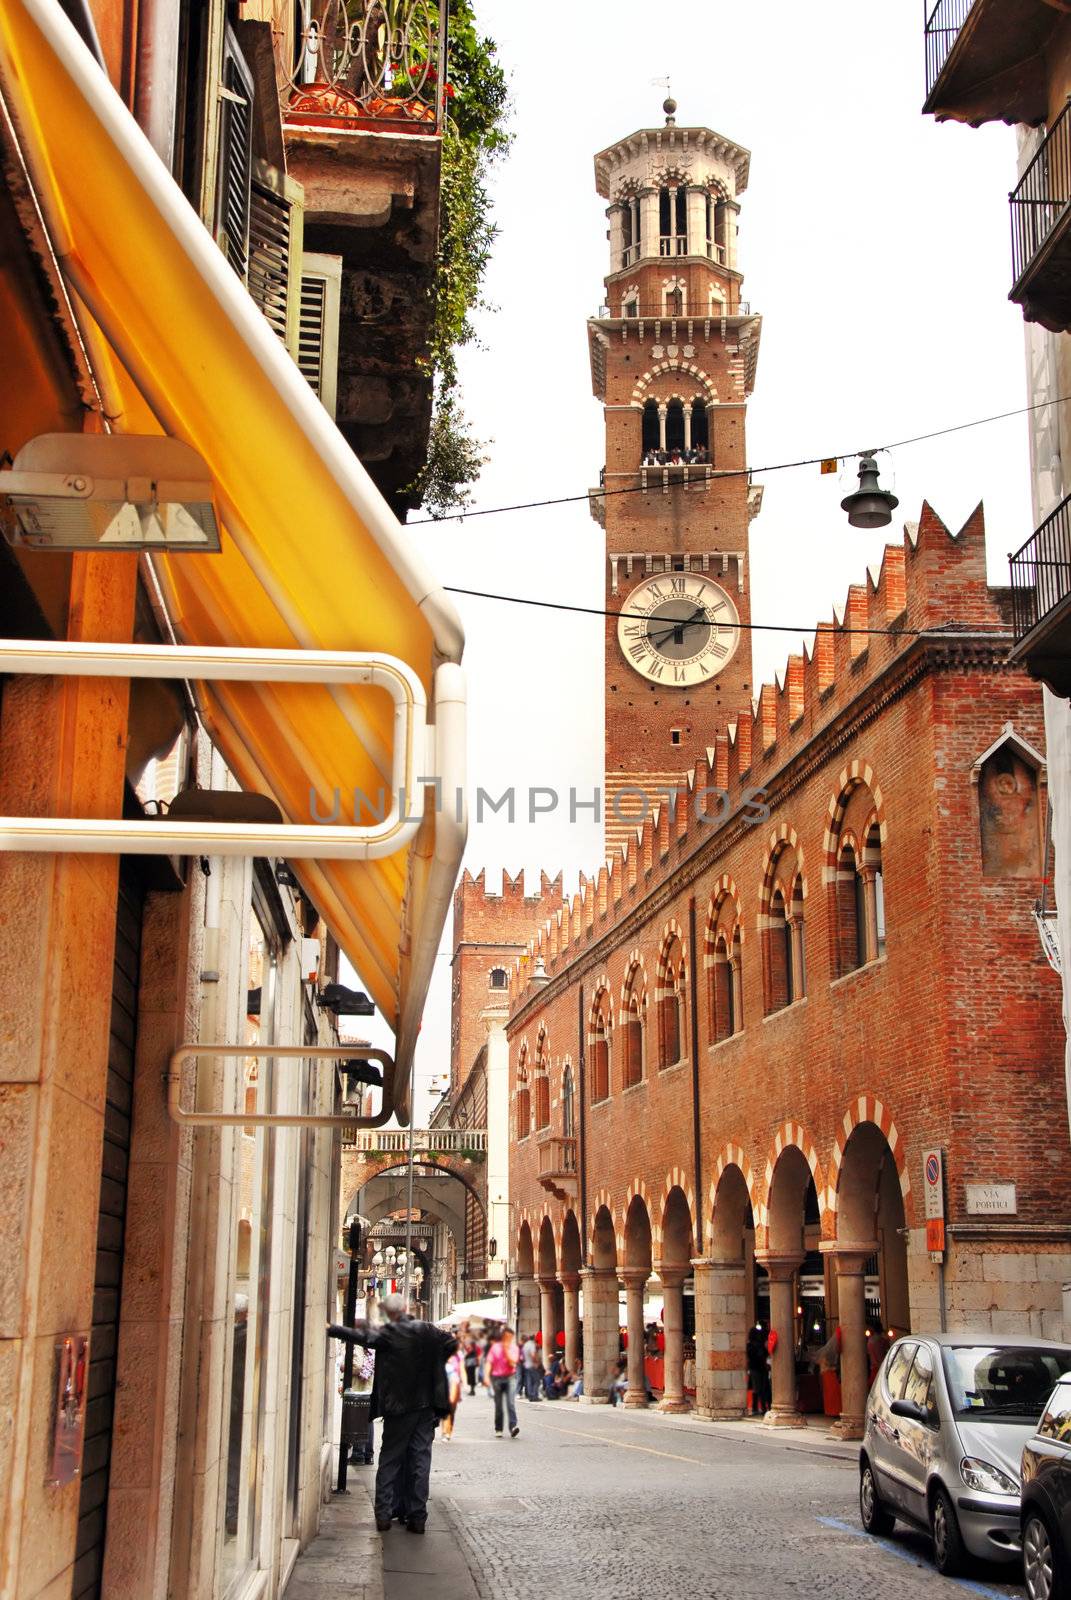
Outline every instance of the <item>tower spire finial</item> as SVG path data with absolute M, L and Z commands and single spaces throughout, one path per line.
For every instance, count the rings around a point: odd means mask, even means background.
M 651 80 L 652 86 L 664 87 L 666 91 L 666 98 L 663 103 L 663 110 L 666 115 L 666 126 L 675 126 L 675 115 L 677 108 L 677 102 L 673 99 L 671 91 L 671 78 L 667 76 Z

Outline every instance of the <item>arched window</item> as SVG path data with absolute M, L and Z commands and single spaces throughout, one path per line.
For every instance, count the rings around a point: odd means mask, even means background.
M 508 975 L 506 969 L 501 967 L 496 967 L 491 969 L 489 976 L 489 989 L 499 991 L 508 989 Z
M 696 448 L 702 447 L 709 450 L 710 443 L 707 406 L 704 400 L 698 397 L 692 401 L 691 412 L 691 445 Z
M 834 977 L 841 977 L 883 956 L 885 943 L 885 905 L 881 832 L 873 794 L 866 784 L 859 780 L 847 789 L 835 806 L 833 819 L 832 968 Z
M 707 976 L 708 1037 L 712 1043 L 731 1037 L 743 1028 L 742 942 L 739 907 L 733 891 L 724 887 L 711 907 L 705 935 L 705 965 Z
M 531 1103 L 527 1063 L 527 1046 L 522 1046 L 518 1066 L 516 1096 L 516 1136 L 519 1141 L 527 1138 L 531 1130 Z
M 550 1126 L 550 1097 L 549 1064 L 547 1056 L 545 1030 L 541 1029 L 537 1039 L 534 1082 L 535 1100 L 535 1126 L 538 1131 Z
M 685 447 L 684 407 L 680 399 L 673 399 L 668 404 L 666 414 L 666 449 L 671 452 L 674 450 L 683 451 Z
M 796 851 L 792 844 L 785 842 L 770 860 L 763 889 L 763 968 L 765 1011 L 771 1014 L 792 1004 L 803 997 L 805 990 L 804 898 Z
M 664 944 L 659 963 L 657 998 L 658 1016 L 659 1068 L 663 1069 L 676 1064 L 682 1059 L 684 1035 L 683 1007 L 685 982 L 685 962 L 680 938 L 673 933 Z
M 659 192 L 660 254 L 667 257 L 687 254 L 687 219 L 686 192 L 682 186 L 663 187 Z
M 643 1079 L 644 1059 L 644 1001 L 642 968 L 635 962 L 628 975 L 624 991 L 621 1020 L 622 1036 L 622 1087 L 627 1088 L 639 1083 Z
M 622 268 L 630 266 L 639 258 L 641 251 L 640 201 L 636 196 L 623 202 L 622 231 L 622 255 L 621 264 Z
M 591 1067 L 591 1102 L 598 1102 L 609 1098 L 611 1081 L 610 1062 L 610 1047 L 611 1025 L 610 996 L 605 988 L 598 992 L 593 1005 L 589 1043 Z
M 565 1138 L 573 1138 L 575 1133 L 574 1079 L 571 1064 L 567 1063 L 564 1068 L 562 1082 L 562 1131 Z
M 657 402 L 649 399 L 644 406 L 642 416 L 642 434 L 641 443 L 642 453 L 646 454 L 650 451 L 659 449 L 661 436 L 659 414 Z

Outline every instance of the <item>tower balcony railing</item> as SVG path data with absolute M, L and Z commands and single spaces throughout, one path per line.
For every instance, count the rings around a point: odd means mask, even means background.
M 930 96 L 948 59 L 966 19 L 977 0 L 938 0 L 925 22 L 926 94 Z
M 1071 695 L 1071 495 L 1062 501 L 1010 560 L 1014 637 L 1013 659 L 1023 661 L 1033 673 L 1060 695 Z
M 487 1129 L 462 1129 L 438 1128 L 434 1129 L 414 1129 L 411 1136 L 409 1129 L 356 1129 L 350 1146 L 363 1154 L 407 1154 L 411 1137 L 414 1153 L 467 1154 L 472 1152 L 483 1153 L 487 1151 Z
M 1069 97 L 1010 197 L 1012 235 L 1013 281 L 1010 298 L 1023 305 L 1026 320 L 1035 320 L 1058 332 L 1071 326 L 1071 101 Z
M 621 263 L 622 269 L 627 268 L 637 263 L 640 259 L 641 245 L 638 241 L 623 246 Z
M 688 254 L 688 246 L 687 234 L 662 234 L 660 238 L 660 256 L 665 257 L 684 256 Z
M 359 131 L 363 129 L 415 135 L 436 135 L 442 131 L 446 101 L 454 92 L 447 80 L 447 6 L 430 0 L 274 0 L 273 33 L 280 100 L 285 123 Z
M 665 322 L 719 320 L 724 316 L 751 316 L 750 302 L 742 299 L 734 306 L 726 302 L 716 302 L 708 307 L 677 308 L 664 302 L 641 302 L 633 300 L 616 309 L 606 304 L 601 305 L 595 314 L 595 320 L 607 321 L 650 320 Z

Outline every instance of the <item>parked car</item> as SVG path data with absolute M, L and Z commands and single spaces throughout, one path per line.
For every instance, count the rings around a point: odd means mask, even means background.
M 1047 1402 L 1037 1429 L 1024 1447 L 1021 1463 L 1022 1494 L 1021 1521 L 1025 1587 L 1030 1600 L 1063 1600 L 1071 1594 L 1071 1372 L 1057 1384 Z
M 1002 1343 L 985 1334 L 903 1336 L 892 1345 L 870 1390 L 860 1457 L 860 1511 L 864 1529 L 877 1535 L 888 1534 L 898 1518 L 931 1532 L 937 1569 L 948 1576 L 959 1572 L 970 1555 L 998 1562 L 1018 1561 L 1020 1553 L 1020 1466 L 1024 1445 L 1033 1436 L 1054 1384 L 1071 1366 L 1071 1349 L 1051 1341 L 1026 1338 Z

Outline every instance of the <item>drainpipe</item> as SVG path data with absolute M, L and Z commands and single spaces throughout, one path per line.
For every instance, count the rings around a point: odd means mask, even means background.
M 698 1253 L 702 1255 L 704 1244 L 704 1231 L 702 1219 L 703 1194 L 701 1182 L 701 1139 L 698 1028 L 697 935 L 696 901 L 694 895 L 689 898 L 690 1019 L 691 1033 L 693 1118 L 694 1181 L 697 1209 L 697 1237 L 695 1242 Z
M 139 0 L 137 11 L 135 80 L 133 87 L 133 111 L 138 123 L 169 172 L 172 168 L 174 153 L 174 133 L 177 115 L 180 24 L 182 7 L 171 0 Z

